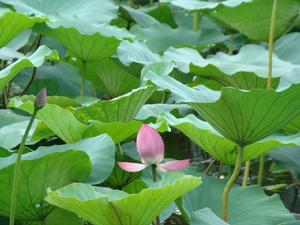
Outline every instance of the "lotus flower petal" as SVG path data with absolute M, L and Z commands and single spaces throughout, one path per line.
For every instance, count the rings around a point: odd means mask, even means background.
M 124 162 L 118 162 L 119 167 L 124 170 L 128 172 L 137 172 L 142 170 L 146 168 L 147 166 L 143 164 L 138 163 Z
M 140 156 L 143 163 L 151 165 L 152 164 L 157 164 L 161 162 L 163 160 L 164 156 L 164 143 L 159 133 L 154 129 L 148 125 L 144 124 L 139 131 L 137 137 L 136 144 L 137 150 Z
M 175 160 L 169 161 L 165 163 L 159 164 L 157 166 L 158 170 L 163 171 L 161 172 L 172 171 L 176 171 L 184 168 L 188 166 L 190 162 L 190 160 L 188 159 L 184 160 Z

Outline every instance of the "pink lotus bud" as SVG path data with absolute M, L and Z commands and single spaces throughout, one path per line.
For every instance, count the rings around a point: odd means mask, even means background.
M 154 129 L 148 125 L 144 124 L 140 129 L 138 133 L 136 143 L 137 151 L 141 157 L 142 163 L 147 164 L 157 164 L 161 162 L 163 160 L 164 156 L 164 144 L 162 139 L 159 133 Z
M 46 105 L 47 92 L 46 88 L 42 88 L 37 96 L 35 100 L 34 106 L 36 110 L 38 110 L 44 107 L 45 103 Z

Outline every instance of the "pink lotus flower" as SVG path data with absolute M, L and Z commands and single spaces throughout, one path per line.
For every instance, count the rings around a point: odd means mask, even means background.
M 189 165 L 190 160 L 177 160 L 169 161 L 164 163 L 160 163 L 164 160 L 164 144 L 162 139 L 159 133 L 154 129 L 148 125 L 144 124 L 139 131 L 137 137 L 136 143 L 137 151 L 141 159 L 141 163 L 122 162 L 118 162 L 119 167 L 126 171 L 131 172 L 137 172 L 142 170 L 146 168 L 147 166 L 156 165 L 157 169 L 163 172 L 170 171 L 174 171 L 179 170 Z

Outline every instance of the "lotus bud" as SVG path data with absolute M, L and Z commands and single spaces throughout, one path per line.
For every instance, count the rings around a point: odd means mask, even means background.
M 144 124 L 140 129 L 138 133 L 136 142 L 137 152 L 139 153 L 142 163 L 150 165 L 159 163 L 163 160 L 164 156 L 164 143 L 159 133 L 154 129 L 148 125 Z
M 34 104 L 35 110 L 38 110 L 44 107 L 45 103 L 46 105 L 47 92 L 46 88 L 42 88 L 36 98 Z

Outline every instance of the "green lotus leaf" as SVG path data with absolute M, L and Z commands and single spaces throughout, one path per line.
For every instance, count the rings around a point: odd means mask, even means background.
M 67 63 L 63 62 L 59 62 L 54 65 L 44 64 L 36 69 L 36 76 L 34 81 L 25 93 L 25 94 L 29 95 L 33 95 L 39 92 L 39 90 L 46 86 L 47 88 L 47 94 L 50 96 L 66 96 L 74 98 L 80 95 L 80 90 L 81 78 L 79 74 L 78 68 Z M 32 74 L 32 70 L 26 70 L 21 72 L 20 76 L 15 77 L 14 82 L 21 87 L 24 88 L 28 82 Z M 85 96 L 89 96 L 91 93 L 91 89 L 87 81 L 85 91 Z
M 25 30 L 17 35 L 17 36 L 10 41 L 4 46 L 1 48 L 0 49 L 0 59 L 5 60 L 9 60 L 18 59 L 24 57 L 24 54 L 20 52 L 18 52 L 19 49 L 23 47 L 28 43 L 30 38 L 31 32 L 30 30 Z
M 37 31 L 54 39 L 63 45 L 70 53 L 78 58 L 84 62 L 89 62 L 91 61 L 104 59 L 111 56 L 115 54 L 118 46 L 122 39 L 134 37 L 127 30 L 112 26 L 104 24 L 98 25 L 94 27 L 88 24 L 82 24 L 83 30 L 78 30 L 68 25 L 56 27 L 48 27 L 44 25 L 38 26 L 36 28 Z
M 169 3 L 173 5 L 174 6 L 182 8 L 188 11 L 203 11 L 216 10 L 220 8 L 233 8 L 243 4 L 244 3 L 250 2 L 253 0 L 227 0 L 220 2 L 210 2 L 198 0 L 162 0 L 161 2 L 165 3 Z
M 28 117 L 20 115 L 15 113 L 11 110 L 7 109 L 9 110 L 0 110 L 0 128 L 4 126 L 6 126 L 10 124 L 18 122 L 27 121 L 28 119 Z
M 299 31 L 298 33 L 294 32 L 296 33 L 290 33 L 282 37 L 275 42 L 275 52 L 277 56 L 281 59 L 289 62 L 293 64 L 300 65 L 300 58 L 298 52 L 299 54 L 300 49 L 299 45 L 296 44 L 299 43 L 300 39 L 300 35 Z
M 161 56 L 157 53 L 153 53 L 145 43 L 140 41 L 129 42 L 128 40 L 125 40 L 121 42 L 121 43 L 118 47 L 117 51 L 117 55 L 119 59 L 124 65 L 129 66 L 132 62 L 145 65 L 153 62 L 160 61 L 162 60 Z
M 226 88 L 222 89 L 222 93 L 220 99 L 215 102 L 208 103 L 191 102 L 190 105 L 215 128 L 227 138 L 242 146 L 248 145 L 264 138 L 273 133 L 293 119 L 299 114 L 300 100 L 299 95 L 300 85 L 294 85 L 289 88 L 281 92 L 277 92 L 273 90 L 255 89 L 248 91 L 243 91 L 232 88 Z
M 91 171 L 91 162 L 87 155 L 84 151 L 75 151 L 71 149 L 67 149 L 63 151 L 37 151 L 28 153 L 23 155 L 19 183 L 19 191 L 16 209 L 16 219 L 21 220 L 28 220 L 41 221 L 50 214 L 53 209 L 53 207 L 44 201 L 46 194 L 46 190 L 48 187 L 59 188 L 76 181 L 81 181 L 87 179 Z M 0 197 L 0 215 L 9 216 L 10 206 L 9 208 L 12 188 L 12 184 L 14 165 L 16 158 L 15 154 L 5 158 L 0 158 L 1 163 L 0 172 L 0 189 L 2 194 Z
M 191 217 L 190 224 L 193 225 L 200 225 L 198 224 L 205 225 L 228 225 L 228 223 L 227 223 L 222 220 L 217 216 L 208 208 L 203 208 L 191 213 Z
M 0 31 L 1 29 L 0 36 L 0 48 L 4 47 L 7 44 L 20 33 L 23 31 L 32 27 L 37 23 L 45 22 L 45 18 L 33 16 L 11 11 L 11 10 L 4 8 L 0 8 Z
M 208 123 L 197 118 L 192 114 L 187 116 L 183 118 L 176 118 L 169 113 L 166 113 L 161 119 L 166 121 L 169 125 L 181 131 L 194 142 L 207 152 L 214 158 L 220 161 L 225 164 L 234 165 L 236 160 L 237 152 L 236 153 L 237 145 L 223 136 Z M 275 148 L 283 146 L 300 146 L 300 134 L 288 135 L 280 133 L 278 134 L 274 134 L 255 143 L 245 146 L 243 152 L 243 160 L 246 161 L 257 157 L 262 154 L 270 151 Z
M 139 81 L 138 77 L 134 76 L 134 74 L 118 61 L 114 59 L 104 59 L 104 60 L 92 62 L 87 64 L 87 69 L 89 70 L 86 75 L 86 78 L 92 81 L 93 85 L 100 90 L 105 92 L 109 96 L 113 98 L 124 94 L 131 91 L 131 90 L 139 87 Z
M 138 120 L 145 120 L 149 118 L 157 118 L 161 116 L 163 114 L 167 112 L 174 111 L 178 111 L 178 113 L 182 116 L 184 116 L 192 112 L 192 110 L 190 106 L 186 104 L 146 104 L 142 106 L 135 118 Z
M 250 39 L 258 41 L 268 41 L 269 35 L 269 31 L 273 0 L 253 0 L 248 3 L 242 4 L 236 7 L 224 7 L 210 13 L 209 16 L 221 24 L 230 29 L 233 29 L 239 31 Z M 279 38 L 282 35 L 288 31 L 293 27 L 294 23 L 299 15 L 299 10 L 300 4 L 298 0 L 287 0 L 283 1 L 278 1 L 278 4 L 276 12 L 275 30 L 274 35 L 275 39 Z
M 300 151 L 299 147 L 281 147 L 275 149 L 268 154 L 271 157 L 278 163 L 289 169 L 299 178 L 300 176 L 300 169 L 299 165 Z
M 49 203 L 78 214 L 83 218 L 96 225 L 119 225 L 123 224 L 130 225 L 142 225 L 149 224 L 169 205 L 176 199 L 181 196 L 190 191 L 200 184 L 200 179 L 192 176 L 180 174 L 169 173 L 164 175 L 161 181 L 146 189 L 136 194 L 127 194 L 126 192 L 99 187 L 95 187 L 88 185 L 79 183 L 70 185 L 56 191 L 49 190 L 48 195 L 46 199 Z M 97 212 L 91 215 L 90 211 Z
M 229 196 L 229 206 L 228 223 L 232 225 L 262 225 L 260 224 L 269 225 L 280 224 L 287 222 L 295 221 L 295 216 L 286 209 L 280 199 L 279 195 L 275 194 L 271 196 L 267 196 L 261 188 L 255 185 L 243 188 L 236 185 L 234 185 Z M 220 215 L 221 202 L 223 190 L 226 184 L 226 180 L 221 180 L 209 177 L 205 177 L 202 185 L 192 191 L 183 197 L 181 208 L 183 212 L 187 214 L 188 218 L 192 217 L 197 210 L 205 208 L 210 208 L 216 215 Z
M 76 0 L 71 0 L 63 2 L 59 0 L 46 0 L 42 2 L 38 3 L 33 0 L 2 0 L 0 1 L 13 6 L 16 11 L 28 14 L 34 14 L 39 16 L 46 17 L 48 22 L 52 26 L 57 26 L 62 25 L 67 23 L 76 28 L 79 29 L 81 28 L 83 22 L 90 24 L 109 23 L 113 19 L 117 17 L 117 13 L 118 7 L 112 1 L 108 0 L 92 0 L 88 2 L 84 2 Z
M 4 89 L 2 88 L 9 83 L 17 74 L 19 72 L 25 68 L 39 67 L 40 66 L 47 60 L 58 60 L 58 55 L 56 51 L 51 50 L 45 46 L 41 46 L 31 55 L 27 57 L 27 56 L 23 57 L 19 59 L 2 70 L 0 72 L 0 89 Z
M 92 137 L 107 133 L 111 136 L 115 143 L 119 143 L 137 132 L 142 123 L 138 121 L 133 121 L 136 114 L 134 110 L 138 111 L 141 106 L 137 105 L 141 103 L 130 104 L 130 107 L 139 107 L 133 110 L 132 119 L 125 122 L 112 121 L 106 122 L 99 121 L 88 118 L 84 123 L 77 119 L 73 113 L 77 111 L 68 107 L 70 110 L 62 108 L 66 102 L 60 101 L 61 106 L 54 104 L 50 104 L 51 100 L 43 109 L 38 112 L 37 117 L 41 122 L 34 128 L 34 133 L 30 135 L 29 140 L 36 141 L 56 135 L 67 143 L 74 143 L 84 138 Z M 24 97 L 20 98 L 13 98 L 9 105 L 12 107 L 21 109 L 31 114 L 33 113 L 33 101 L 31 100 L 23 101 L 27 98 Z M 52 96 L 47 98 L 50 98 L 55 104 L 55 97 Z M 120 104 L 125 107 L 128 102 L 123 100 L 124 105 Z M 153 86 L 150 91 L 154 91 Z M 148 90 L 143 88 L 140 90 Z M 118 112 L 115 111 L 117 117 Z M 121 111 L 119 115 L 123 115 Z M 24 133 L 20 133 L 20 137 Z M 125 100 L 128 100 L 125 95 Z M 5 132 L 4 128 L 2 132 Z M 4 139 L 5 142 L 8 139 Z M 149 88 L 148 93 L 149 95 Z
M 18 146 L 21 143 L 24 133 L 29 122 L 29 118 L 26 120 L 12 123 L 4 126 L 0 128 L 0 146 L 4 148 L 11 149 Z M 27 144 L 34 144 L 34 142 L 30 140 L 33 134 L 33 130 L 36 126 L 38 122 L 34 122 L 32 127 L 33 127 L 29 133 L 28 137 L 26 141 Z
M 175 62 L 178 69 L 185 73 L 191 72 L 201 78 L 213 80 L 218 84 L 222 86 L 229 86 L 243 89 L 266 88 L 268 75 L 268 51 L 262 46 L 252 44 L 250 45 L 246 45 L 241 48 L 238 54 L 232 56 L 224 53 L 219 53 L 205 60 L 196 50 L 188 48 L 181 48 L 177 49 L 171 48 L 166 51 L 163 58 L 166 60 Z M 283 77 L 289 81 L 288 74 L 295 73 L 297 66 L 291 64 L 278 58 L 275 54 L 273 60 L 273 87 L 276 87 L 281 77 Z M 292 80 L 290 83 L 296 82 Z
M 234 142 L 242 146 L 246 146 L 262 139 L 277 131 L 286 124 L 293 119 L 299 114 L 300 99 L 299 97 L 300 85 L 294 85 L 282 91 L 278 91 L 262 89 L 253 89 L 249 91 L 226 87 L 220 91 L 213 91 L 200 85 L 195 87 L 189 87 L 181 83 L 168 75 L 173 69 L 172 64 L 165 62 L 158 62 L 150 64 L 143 68 L 142 75 L 142 79 L 144 83 L 149 80 L 161 89 L 165 89 L 171 91 L 177 101 L 189 103 L 197 112 L 225 137 Z
M 196 32 L 188 28 L 184 27 L 178 27 L 174 29 L 169 26 L 169 25 L 161 23 L 156 23 L 156 24 L 144 28 L 140 26 L 136 25 L 132 27 L 130 31 L 139 39 L 146 40 L 149 47 L 153 52 L 161 52 L 166 50 L 171 46 L 175 47 L 182 46 L 190 46 L 197 47 L 197 49 L 201 48 L 201 49 L 217 43 L 223 42 L 227 39 L 221 31 L 215 30 L 202 29 L 201 32 Z M 180 35 L 184 32 L 184 36 Z
M 108 101 L 100 101 L 87 107 L 81 107 L 74 110 L 74 114 L 82 121 L 93 120 L 97 120 L 103 122 L 128 122 L 134 119 L 140 109 L 147 101 L 151 97 L 155 90 L 154 86 L 146 86 L 136 89 L 135 89 L 128 93 Z

